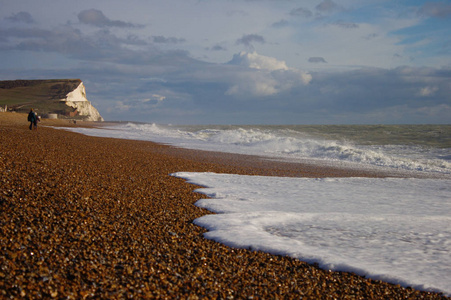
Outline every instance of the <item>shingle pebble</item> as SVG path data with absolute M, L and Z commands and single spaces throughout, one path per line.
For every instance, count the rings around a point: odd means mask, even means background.
M 424 292 L 358 276 L 351 273 L 325 271 L 296 259 L 229 247 L 203 238 L 204 229 L 192 224 L 193 220 L 210 212 L 194 206 L 195 202 L 203 196 L 192 191 L 197 187 L 169 175 L 179 171 L 207 171 L 249 174 L 296 176 L 302 175 L 317 176 L 331 174 L 322 169 L 293 170 L 286 166 L 246 159 L 231 155 L 216 155 L 209 153 L 174 148 L 149 142 L 90 137 L 65 131 L 40 126 L 38 131 L 28 130 L 25 116 L 0 112 L 0 299 L 26 298 L 69 299 L 90 299 L 94 298 L 115 299 L 145 298 L 180 299 L 445 299 L 441 294 Z M 328 170 L 336 175 L 340 170 Z

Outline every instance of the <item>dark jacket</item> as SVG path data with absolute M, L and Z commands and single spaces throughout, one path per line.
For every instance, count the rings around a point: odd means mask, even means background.
M 35 113 L 32 111 L 28 114 L 28 121 L 32 122 L 36 122 L 37 121 L 37 117 Z

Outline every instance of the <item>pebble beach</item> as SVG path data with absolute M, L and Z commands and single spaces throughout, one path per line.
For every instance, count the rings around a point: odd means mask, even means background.
M 320 166 L 267 161 L 257 157 L 182 149 L 150 142 L 91 137 L 46 126 L 97 126 L 87 122 L 70 123 L 64 120 L 42 120 L 37 130 L 29 130 L 26 114 L 0 113 L 0 299 L 90 299 L 94 298 L 111 299 L 300 299 L 449 299 L 440 294 L 416 290 L 358 276 L 352 273 L 324 270 L 296 259 L 243 249 L 234 249 L 204 238 L 205 229 L 193 224 L 193 220 L 211 212 L 193 205 L 204 195 L 193 192 L 197 187 L 169 174 L 177 172 L 210 172 L 255 175 L 321 177 L 345 177 L 354 176 L 383 177 L 390 174 L 337 169 Z

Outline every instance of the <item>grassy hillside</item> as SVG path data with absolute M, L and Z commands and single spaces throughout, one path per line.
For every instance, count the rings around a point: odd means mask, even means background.
M 59 100 L 64 99 L 68 93 L 72 91 L 81 83 L 81 79 L 53 79 L 49 80 L 22 80 L 0 81 L 0 106 L 3 107 L 7 105 L 9 110 L 20 112 L 27 112 L 33 107 L 39 115 L 44 115 L 50 113 L 57 113 L 61 115 L 67 114 L 74 110 Z

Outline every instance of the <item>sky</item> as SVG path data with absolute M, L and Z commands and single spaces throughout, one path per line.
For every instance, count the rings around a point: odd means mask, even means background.
M 88 99 L 107 121 L 134 121 L 164 124 L 423 124 L 428 123 L 451 124 L 451 34 L 451 1 L 387 0 L 130 0 L 0 0 L 0 80 L 66 78 L 79 78 L 84 82 Z

